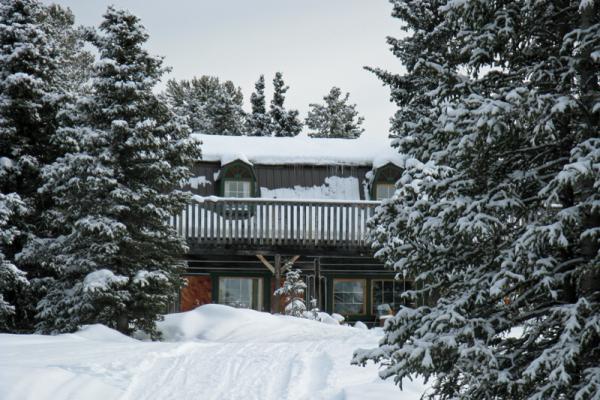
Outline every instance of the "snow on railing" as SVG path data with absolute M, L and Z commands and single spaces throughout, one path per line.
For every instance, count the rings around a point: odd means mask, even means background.
M 362 247 L 366 246 L 367 222 L 380 202 L 374 201 L 320 200 L 291 200 L 277 199 L 202 197 L 194 196 L 194 200 L 181 214 L 172 218 L 171 222 L 179 234 L 198 244 L 230 244 L 300 246 L 304 247 L 319 246 Z

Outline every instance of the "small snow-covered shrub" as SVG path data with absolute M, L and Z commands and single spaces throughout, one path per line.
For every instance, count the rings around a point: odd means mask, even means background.
M 304 317 L 304 313 L 306 312 L 306 306 L 304 300 L 304 293 L 307 286 L 306 285 L 300 276 L 300 270 L 291 270 L 286 273 L 286 278 L 281 288 L 278 289 L 273 293 L 277 296 L 285 296 L 286 299 L 285 314 L 297 317 Z

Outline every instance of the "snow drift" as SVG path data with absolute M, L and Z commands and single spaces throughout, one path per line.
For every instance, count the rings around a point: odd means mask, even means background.
M 350 365 L 353 350 L 360 347 L 375 347 L 381 335 L 380 331 L 333 325 L 303 319 L 232 308 L 220 305 L 205 305 L 189 312 L 167 315 L 160 326 L 165 342 L 138 341 L 101 325 L 88 326 L 76 333 L 54 336 L 0 334 L 0 399 L 5 400 L 176 400 L 196 399 L 293 400 L 329 400 L 398 398 L 404 400 L 418 399 L 424 388 L 420 383 L 409 384 L 402 392 L 389 381 L 381 381 L 377 375 L 377 367 L 372 365 L 365 368 Z

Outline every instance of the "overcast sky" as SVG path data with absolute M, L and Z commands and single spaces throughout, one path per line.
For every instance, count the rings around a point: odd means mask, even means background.
M 385 138 L 388 134 L 389 119 L 396 108 L 389 101 L 389 92 L 374 75 L 363 69 L 365 65 L 376 66 L 399 72 L 402 67 L 389 51 L 384 37 L 401 35 L 399 21 L 390 16 L 391 6 L 387 0 L 172 0 L 85 0 L 45 0 L 70 7 L 75 15 L 79 24 L 97 26 L 108 4 L 128 9 L 140 17 L 150 36 L 148 47 L 153 54 L 165 56 L 165 63 L 173 68 L 168 78 L 184 79 L 204 75 L 215 75 L 242 87 L 247 111 L 249 98 L 259 74 L 266 74 L 268 101 L 272 90 L 271 80 L 276 71 L 283 71 L 285 82 L 290 86 L 286 101 L 287 107 L 299 109 L 304 119 L 310 102 L 319 102 L 332 86 L 337 86 L 350 93 L 350 99 L 365 118 L 365 134 L 371 137 Z

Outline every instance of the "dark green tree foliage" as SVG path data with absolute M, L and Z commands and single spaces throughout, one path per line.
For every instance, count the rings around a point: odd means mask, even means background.
M 251 96 L 250 100 L 252 109 L 250 114 L 247 118 L 247 123 L 246 134 L 250 136 L 271 136 L 270 128 L 271 126 L 271 118 L 267 112 L 265 96 L 264 92 L 265 88 L 265 84 L 264 75 L 261 75 L 255 85 L 255 91 Z
M 220 82 L 219 77 L 203 76 L 202 77 L 179 81 L 169 80 L 164 95 L 168 105 L 176 115 L 186 118 L 191 129 L 195 132 L 210 134 L 233 135 L 241 135 L 245 127 L 245 114 L 242 108 L 243 104 L 243 96 L 240 88 L 235 86 L 231 81 Z
M 42 217 L 48 206 L 48 199 L 38 193 L 41 183 L 40 170 L 58 156 L 59 150 L 53 141 L 57 125 L 57 113 L 71 99 L 64 88 L 68 79 L 65 73 L 70 67 L 70 61 L 63 56 L 64 47 L 58 39 L 54 23 L 58 17 L 70 15 L 70 19 L 60 29 L 65 35 L 72 31 L 72 16 L 68 11 L 57 6 L 47 8 L 34 0 L 1 0 L 0 5 L 0 188 L 6 207 L 14 212 L 4 213 L 3 230 L 11 233 L 4 237 L 1 244 L 4 261 L 2 269 L 19 267 L 28 271 L 30 277 L 36 277 L 40 270 L 34 265 L 15 264 L 14 260 L 27 240 L 47 233 L 48 227 Z M 28 285 L 12 285 L 8 279 L 0 283 L 0 291 L 16 308 L 10 329 L 15 330 L 27 329 L 31 324 L 32 310 L 28 310 L 35 301 L 31 297 Z M 69 45 L 76 46 L 69 51 L 75 55 L 79 50 L 74 39 Z M 15 202 L 22 204 L 16 208 L 7 206 L 9 198 L 14 206 Z M 27 209 L 28 213 L 16 212 L 17 209 Z
M 56 218 L 63 226 L 63 234 L 49 239 L 33 241 L 24 252 L 22 257 L 39 261 L 57 277 L 46 279 L 47 294 L 38 305 L 39 330 L 45 332 L 60 332 L 73 331 L 83 324 L 102 323 L 127 333 L 139 329 L 157 337 L 155 322 L 175 298 L 182 282 L 179 274 L 184 264 L 181 257 L 186 251 L 185 242 L 169 224 L 169 217 L 179 212 L 189 200 L 189 195 L 177 189 L 190 175 L 189 167 L 200 155 L 198 144 L 190 138 L 189 130 L 153 93 L 153 89 L 165 71 L 160 58 L 150 56 L 143 47 L 148 37 L 136 16 L 110 7 L 106 13 L 98 34 L 94 39 L 100 58 L 94 67 L 93 82 L 89 96 L 82 96 L 76 106 L 63 114 L 63 127 L 56 138 L 67 153 L 43 170 L 44 184 L 42 191 L 52 196 Z
M 19 325 L 15 320 L 16 309 L 14 296 L 28 287 L 29 283 L 25 276 L 24 272 L 17 268 L 11 260 L 5 255 L 5 249 L 11 245 L 16 236 L 20 233 L 12 221 L 16 218 L 23 217 L 27 210 L 24 204 L 16 193 L 12 193 L 7 195 L 0 193 L 0 332 L 12 330 Z
M 0 156 L 3 161 L 1 165 L 0 184 L 3 193 L 17 192 L 27 204 L 33 205 L 39 183 L 39 169 L 54 157 L 50 144 L 56 125 L 56 113 L 61 101 L 61 94 L 56 91 L 53 85 L 58 66 L 48 32 L 48 26 L 41 23 L 46 17 L 44 6 L 33 0 L 2 0 L 0 5 Z
M 283 77 L 281 72 L 277 72 L 273 80 L 274 92 L 270 107 L 269 115 L 271 119 L 271 133 L 275 136 L 282 137 L 298 135 L 302 129 L 302 123 L 298 117 L 299 114 L 297 110 L 286 110 L 284 106 L 285 98 L 285 94 L 289 88 L 283 81 Z
M 387 41 L 408 72 L 403 75 L 372 69 L 392 90 L 392 98 L 399 108 L 392 122 L 398 148 L 407 156 L 397 195 L 380 207 L 371 223 L 371 236 L 379 258 L 399 272 L 414 277 L 417 289 L 407 293 L 413 299 L 430 296 L 431 303 L 414 309 L 404 308 L 385 325 L 385 336 L 377 350 L 357 351 L 354 362 L 363 363 L 371 359 L 383 364 L 382 376 L 401 381 L 417 374 L 433 380 L 429 397 L 444 399 L 600 399 L 600 140 L 599 136 L 600 2 L 550 1 L 393 1 L 393 16 L 402 20 L 405 37 Z
M 358 113 L 356 109 L 356 104 L 348 104 L 349 94 L 347 92 L 343 97 L 340 88 L 333 87 L 327 95 L 323 97 L 325 104 L 309 104 L 310 109 L 305 123 L 307 127 L 314 131 L 308 135 L 312 137 L 329 138 L 345 138 L 349 139 L 358 138 L 365 131 L 361 126 L 364 120 Z
M 54 55 L 59 61 L 59 67 L 56 72 L 55 77 L 56 85 L 61 91 L 70 96 L 71 100 L 79 94 L 85 92 L 89 86 L 94 58 L 92 54 L 84 48 L 88 29 L 75 26 L 75 18 L 71 10 L 53 4 L 47 7 L 47 11 L 44 18 L 44 22 L 48 27 L 49 34 L 53 48 Z

